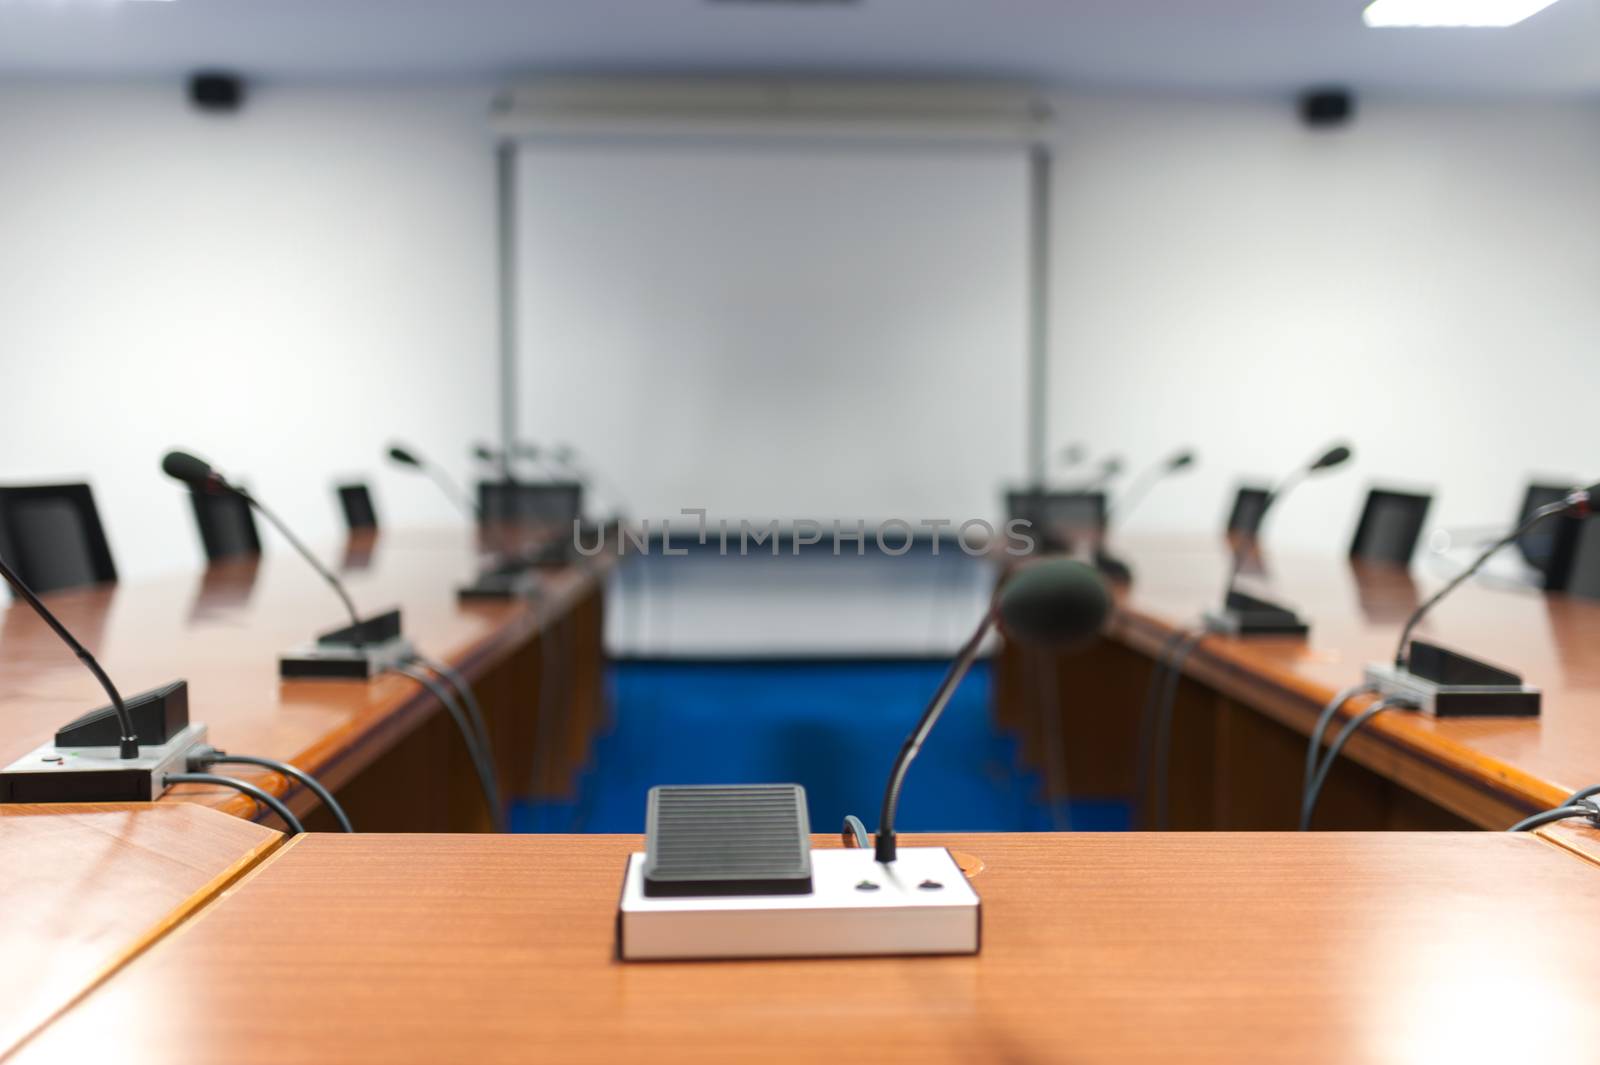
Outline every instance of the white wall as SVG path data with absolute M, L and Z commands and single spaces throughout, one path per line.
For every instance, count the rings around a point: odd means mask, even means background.
M 1304 132 L 1283 103 L 1203 102 L 1075 95 L 1064 101 L 1056 202 L 1055 327 L 1051 398 L 1053 442 L 1082 438 L 1141 463 L 1182 442 L 1202 449 L 1202 468 L 1150 499 L 1129 528 L 1211 530 L 1220 524 L 1237 473 L 1276 474 L 1338 434 L 1353 438 L 1360 464 L 1300 496 L 1275 519 L 1275 540 L 1334 551 L 1346 543 L 1362 488 L 1374 480 L 1429 484 L 1440 490 L 1436 521 L 1476 523 L 1504 518 L 1529 472 L 1600 476 L 1600 434 L 1591 415 L 1600 364 L 1600 107 L 1367 102 L 1353 128 L 1328 135 Z M 181 493 L 155 471 L 162 450 L 182 442 L 242 475 L 317 541 L 339 529 L 329 485 L 334 471 L 371 476 L 389 524 L 444 523 L 454 516 L 427 483 L 380 467 L 379 448 L 397 434 L 465 469 L 462 442 L 495 429 L 492 161 L 484 115 L 490 93 L 480 88 L 264 88 L 237 119 L 205 119 L 187 110 L 178 85 L 39 86 L 0 84 L 0 378 L 7 402 L 0 423 L 0 483 L 87 477 L 94 484 L 125 574 L 194 566 L 200 553 Z
M 182 490 L 159 474 L 158 459 L 172 445 L 188 446 L 244 479 L 314 543 L 327 543 L 342 527 L 331 488 L 336 472 L 371 479 L 381 518 L 392 525 L 457 521 L 431 484 L 381 466 L 380 451 L 392 434 L 465 469 L 465 442 L 497 426 L 492 148 L 485 119 L 490 93 L 484 89 L 265 88 L 235 117 L 200 117 L 173 85 L 0 85 L 0 390 L 0 483 L 88 479 L 93 485 L 124 577 L 195 566 L 202 555 Z
M 1066 99 L 1058 165 L 1051 412 L 1054 445 L 1080 439 L 1146 463 L 1179 443 L 1199 447 L 1202 467 L 1151 496 L 1129 530 L 1220 529 L 1237 475 L 1275 476 L 1339 435 L 1353 441 L 1359 462 L 1324 483 L 1309 484 L 1273 518 L 1273 543 L 1329 551 L 1346 548 L 1366 486 L 1377 482 L 1434 487 L 1433 526 L 1509 521 L 1530 473 L 1600 477 L 1600 427 L 1592 411 L 1600 386 L 1600 106 L 1366 103 L 1352 128 L 1317 134 L 1300 127 L 1287 103 L 1197 102 L 1085 96 Z

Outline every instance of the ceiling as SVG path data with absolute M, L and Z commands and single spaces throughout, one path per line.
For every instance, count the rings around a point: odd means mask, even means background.
M 1518 26 L 1503 30 L 1369 30 L 1360 21 L 1364 0 L 869 0 L 789 3 L 715 0 L 0 0 L 0 76 L 71 77 L 173 76 L 201 66 L 220 66 L 262 79 L 416 80 L 501 78 L 534 72 L 761 72 L 1017 78 L 1084 87 L 1132 88 L 1207 93 L 1281 93 L 1329 81 L 1365 90 L 1426 95 L 1600 97 L 1600 0 L 1563 0 Z

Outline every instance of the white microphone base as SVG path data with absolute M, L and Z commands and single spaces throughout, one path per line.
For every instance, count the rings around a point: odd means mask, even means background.
M 1365 671 L 1365 679 L 1381 697 L 1404 699 L 1414 704 L 1420 712 L 1436 717 L 1537 717 L 1541 710 L 1541 694 L 1539 689 L 1519 684 L 1470 685 L 1466 684 L 1441 684 L 1388 664 L 1369 664 Z
M 39 747 L 0 772 L 0 803 L 90 803 L 154 801 L 165 789 L 166 774 L 188 772 L 187 758 L 190 750 L 206 742 L 206 724 L 192 722 L 162 745 L 141 745 L 137 759 L 122 759 L 118 747 L 58 747 L 51 743 Z
M 280 679 L 337 679 L 368 680 L 403 665 L 415 656 L 415 650 L 406 638 L 398 636 L 381 642 L 356 646 L 313 643 L 281 655 L 279 661 Z
M 617 956 L 623 960 L 743 959 L 901 955 L 955 955 L 979 953 L 981 936 L 981 902 L 946 848 L 900 848 L 895 863 L 878 864 L 871 849 L 812 850 L 812 891 L 806 894 L 679 897 L 651 897 L 644 895 L 644 853 L 631 854 L 626 868 L 617 924 Z

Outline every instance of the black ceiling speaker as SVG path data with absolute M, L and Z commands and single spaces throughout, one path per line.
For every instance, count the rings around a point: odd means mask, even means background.
M 1299 109 L 1302 120 L 1307 126 L 1320 129 L 1335 128 L 1348 124 L 1355 114 L 1355 98 L 1349 90 L 1341 88 L 1320 88 L 1306 91 L 1299 99 Z
M 244 103 L 246 92 L 243 80 L 235 74 L 217 71 L 201 71 L 192 75 L 189 82 L 189 99 L 198 110 L 216 113 L 229 113 L 239 111 Z

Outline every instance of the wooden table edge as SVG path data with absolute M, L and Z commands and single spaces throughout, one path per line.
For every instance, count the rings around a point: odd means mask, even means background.
M 617 562 L 607 554 L 585 566 L 572 568 L 578 579 L 569 587 L 544 598 L 532 599 L 518 605 L 522 608 L 446 663 L 472 682 L 503 661 L 529 640 L 538 638 L 569 615 L 588 595 L 604 593 L 604 581 Z M 352 766 L 352 776 L 389 750 L 417 726 L 445 709 L 427 689 L 417 684 L 414 692 L 372 722 L 357 735 L 313 759 L 304 757 L 317 748 L 313 747 L 286 760 L 320 779 L 331 769 Z M 157 802 L 190 802 L 256 823 L 273 817 L 272 811 L 248 796 L 188 785 L 157 797 Z M 266 772 L 251 775 L 251 781 L 303 813 L 317 805 L 315 797 L 297 782 L 276 773 Z
M 227 867 L 192 893 L 103 966 L 74 994 L 41 1018 L 8 1048 L 0 1049 L 0 1062 L 8 1060 L 29 1043 L 42 1031 L 76 1006 L 120 971 L 157 944 L 176 932 L 210 905 L 292 844 L 293 839 L 274 831 L 272 835 L 260 841 Z M 203 806 L 203 808 L 227 817 L 223 811 Z
M 1425 769 L 1453 779 L 1502 807 L 1500 816 L 1490 819 L 1481 806 L 1440 798 L 1440 804 L 1484 828 L 1504 828 L 1522 816 L 1558 805 L 1570 791 L 1443 737 L 1424 736 L 1405 726 L 1403 716 L 1388 722 L 1381 714 L 1350 740 L 1344 755 L 1392 780 L 1396 774 L 1388 760 L 1373 757 L 1376 748 L 1386 748 L 1394 755 L 1412 759 Z M 1207 635 L 1187 658 L 1182 672 L 1309 738 L 1311 724 L 1335 691 L 1313 692 L 1308 687 L 1285 684 L 1276 676 L 1245 666 L 1224 651 L 1237 643 L 1224 635 Z M 1122 606 L 1107 631 L 1107 636 L 1144 655 L 1159 656 L 1168 638 L 1182 628 L 1161 617 Z M 1275 705 L 1262 699 L 1264 694 L 1285 705 Z M 1336 722 L 1348 721 L 1349 712 L 1342 712 Z

